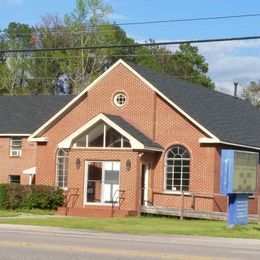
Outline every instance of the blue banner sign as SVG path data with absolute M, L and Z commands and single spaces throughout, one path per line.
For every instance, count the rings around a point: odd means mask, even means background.
M 229 196 L 228 215 L 228 227 L 232 228 L 233 226 L 238 225 L 246 226 L 248 223 L 248 194 L 233 194 Z

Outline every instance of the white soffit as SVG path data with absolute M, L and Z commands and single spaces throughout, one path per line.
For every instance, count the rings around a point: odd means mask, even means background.
M 260 150 L 260 148 L 258 147 L 251 146 L 239 144 L 233 143 L 222 141 L 221 140 L 217 138 L 214 139 L 210 138 L 206 138 L 204 137 L 199 139 L 199 143 L 204 144 L 221 144 L 233 146 L 247 148 L 249 149 Z

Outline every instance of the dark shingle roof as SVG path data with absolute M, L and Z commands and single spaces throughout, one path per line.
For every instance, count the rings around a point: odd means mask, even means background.
M 132 63 L 128 63 L 132 68 L 161 92 L 179 107 L 210 132 L 222 141 L 247 146 L 260 147 L 260 111 L 254 107 L 247 101 L 235 98 L 232 96 L 202 87 L 181 79 L 170 76 L 164 73 L 159 73 Z
M 132 136 L 146 147 L 148 147 L 158 149 L 164 149 L 159 144 L 153 141 L 139 130 L 132 125 L 121 117 L 120 116 L 105 114 L 104 115 L 112 121 L 122 129 Z
M 57 95 L 55 96 L 0 96 L 0 134 L 31 134 L 47 121 L 57 112 L 69 102 L 75 96 L 65 95 Z

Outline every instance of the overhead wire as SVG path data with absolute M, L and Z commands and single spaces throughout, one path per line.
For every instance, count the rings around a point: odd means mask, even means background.
M 81 50 L 86 50 L 105 49 L 126 48 L 132 48 L 158 46 L 172 45 L 187 44 L 201 43 L 220 42 L 232 41 L 251 40 L 256 40 L 260 39 L 259 35 L 255 36 L 236 37 L 228 38 L 214 38 L 210 39 L 192 40 L 171 41 L 159 42 L 140 43 L 121 45 L 107 45 L 85 46 L 68 47 L 54 48 L 45 48 L 23 49 L 16 49 L 0 50 L 0 54 L 11 53 L 23 53 L 53 51 L 60 51 Z
M 191 18 L 171 19 L 165 20 L 143 21 L 137 22 L 115 23 L 105 23 L 97 25 L 86 24 L 81 26 L 80 25 L 81 30 L 79 31 L 75 31 L 72 33 L 85 33 L 89 31 L 87 30 L 98 28 L 98 27 L 105 31 L 106 27 L 111 27 L 107 29 L 112 30 L 111 26 L 115 25 L 116 26 L 125 26 L 146 25 L 150 25 L 168 23 L 188 22 L 197 21 L 217 20 L 230 19 L 234 19 L 252 17 L 259 17 L 260 13 L 255 13 L 253 14 L 246 14 L 232 15 L 222 16 L 200 17 Z M 78 29 L 80 27 L 73 26 L 63 26 L 62 24 L 58 24 L 60 25 L 56 27 L 48 27 L 44 28 L 36 27 L 32 27 L 32 30 L 36 30 L 36 32 L 41 32 L 39 33 L 46 34 L 42 31 L 39 31 L 39 29 L 44 30 L 55 31 L 55 30 L 60 32 L 65 29 Z M 8 35 L 16 35 L 20 36 L 25 35 L 32 35 L 26 30 L 19 30 L 19 32 L 17 33 L 11 33 Z M 0 30 L 0 34 L 2 33 L 6 33 L 6 30 Z M 120 29 L 122 28 L 118 29 L 114 27 L 114 30 L 122 30 Z M 82 28 L 86 28 L 83 31 Z M 45 33 L 49 35 L 49 32 Z M 21 33 L 24 32 L 26 33 Z

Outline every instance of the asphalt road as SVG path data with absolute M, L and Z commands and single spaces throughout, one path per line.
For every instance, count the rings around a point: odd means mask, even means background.
M 136 235 L 96 232 L 54 228 L 5 225 L 0 224 L 0 259 L 7 260 L 23 260 L 53 259 L 57 260 L 98 259 L 179 259 L 183 260 L 234 259 L 245 259 L 249 260 L 260 259 L 260 240 L 242 239 L 232 239 L 184 236 L 162 235 Z

